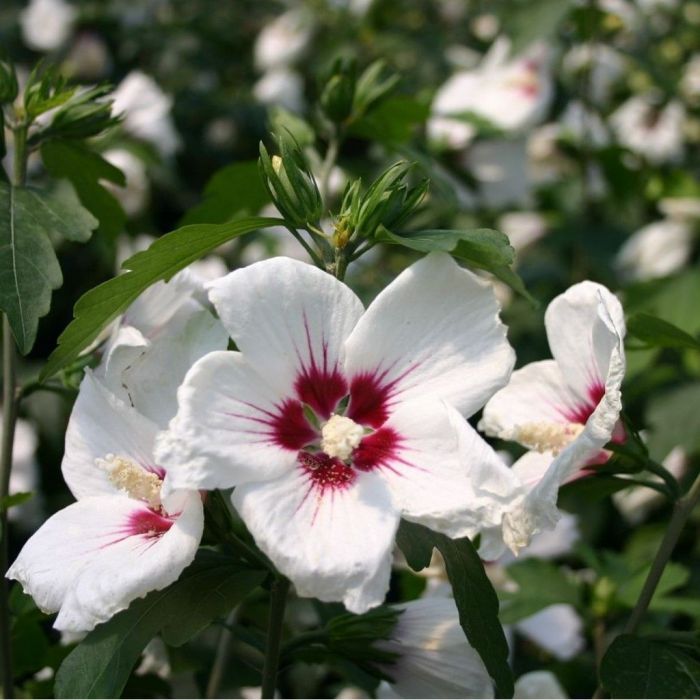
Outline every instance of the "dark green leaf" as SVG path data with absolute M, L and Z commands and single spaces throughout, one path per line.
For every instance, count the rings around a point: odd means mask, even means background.
M 51 193 L 32 188 L 14 187 L 0 181 L 0 307 L 7 315 L 20 352 L 25 355 L 32 347 L 36 336 L 39 319 L 49 311 L 52 292 L 62 284 L 62 275 L 50 238 L 56 234 L 75 240 L 86 240 L 97 223 L 88 212 L 81 207 L 68 183 Z
M 700 662 L 677 647 L 660 642 L 637 638 L 630 635 L 621 635 L 612 644 L 603 658 L 600 671 L 601 681 L 603 685 L 613 698 L 696 698 L 700 696 Z
M 627 329 L 628 333 L 649 345 L 654 347 L 677 348 L 688 348 L 700 351 L 700 341 L 671 323 L 647 313 L 637 313 L 627 320 Z
M 90 290 L 79 299 L 74 308 L 74 319 L 59 337 L 59 345 L 50 356 L 41 373 L 41 379 L 44 380 L 76 359 L 82 350 L 90 344 L 104 327 L 127 308 L 140 294 L 157 281 L 168 280 L 175 274 L 226 241 L 257 229 L 282 224 L 281 219 L 252 217 L 221 225 L 210 225 L 202 224 L 183 227 L 167 234 L 154 242 L 148 250 L 138 253 L 124 262 L 122 266 L 127 272 Z
M 533 303 L 537 303 L 528 293 L 521 279 L 510 267 L 515 259 L 515 254 L 506 235 L 495 230 L 489 229 L 457 230 L 425 230 L 398 235 L 385 228 L 378 231 L 378 237 L 385 242 L 401 245 L 420 252 L 430 252 L 436 250 L 449 252 L 457 259 L 477 268 L 489 271 Z
M 161 634 L 166 643 L 175 646 L 183 644 L 210 624 L 213 619 L 225 615 L 245 596 L 265 579 L 265 572 L 241 568 L 239 564 L 213 551 L 201 550 L 193 564 L 185 570 L 178 581 L 164 590 L 151 593 L 91 632 L 67 657 L 57 673 L 55 691 L 58 698 L 80 697 L 85 698 L 119 697 L 142 650 L 154 636 Z
M 126 219 L 126 215 L 118 201 L 99 181 L 104 180 L 123 187 L 126 183 L 124 174 L 98 154 L 90 150 L 80 141 L 53 140 L 43 144 L 41 148 L 42 159 L 47 170 L 56 178 L 66 178 L 72 183 L 84 207 L 90 211 L 99 221 L 98 231 L 112 239 L 122 232 Z
M 513 697 L 513 678 L 508 662 L 508 646 L 498 616 L 499 601 L 496 594 L 484 570 L 483 564 L 469 538 L 454 540 L 416 524 L 402 521 L 399 530 L 397 541 L 408 561 L 414 561 L 422 569 L 428 552 L 437 547 L 443 557 L 459 614 L 460 623 L 471 645 L 477 650 L 496 685 L 497 697 Z
M 247 161 L 229 165 L 216 172 L 205 188 L 203 201 L 188 212 L 182 220 L 181 225 L 204 223 L 214 224 L 227 222 L 242 214 L 256 215 L 263 206 L 271 202 L 271 198 L 260 176 L 257 161 Z
M 385 100 L 369 113 L 351 125 L 350 130 L 352 135 L 372 141 L 378 141 L 390 145 L 402 144 L 410 141 L 418 126 L 426 120 L 429 114 L 429 106 L 405 95 Z
M 512 42 L 511 53 L 515 55 L 519 53 L 534 41 L 546 39 L 553 35 L 572 7 L 570 0 L 512 0 L 504 5 L 502 14 L 503 32 L 510 37 Z

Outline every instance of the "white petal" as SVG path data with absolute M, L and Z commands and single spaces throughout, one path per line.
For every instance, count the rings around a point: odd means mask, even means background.
M 552 355 L 559 365 L 566 382 L 582 399 L 588 398 L 606 383 L 610 367 L 612 353 L 620 346 L 625 333 L 624 314 L 619 300 L 602 285 L 586 281 L 571 287 L 551 302 L 545 314 L 545 324 Z
M 87 370 L 84 378 L 68 424 L 65 440 L 65 450 L 62 466 L 63 475 L 71 491 L 77 499 L 100 494 L 114 494 L 119 492 L 109 480 L 107 472 L 96 465 L 95 459 L 104 459 L 109 453 L 128 458 L 150 471 L 157 467 L 153 455 L 153 444 L 158 426 L 116 397 Z
M 518 632 L 560 660 L 567 660 L 573 658 L 582 652 L 585 647 L 585 639 L 583 635 L 583 622 L 572 606 L 564 604 L 557 604 L 548 607 L 529 617 L 519 622 L 515 625 Z
M 307 376 L 311 380 L 331 374 L 342 368 L 344 342 L 364 310 L 361 303 L 349 288 L 330 275 L 308 264 L 288 258 L 273 258 L 235 271 L 209 285 L 209 296 L 226 328 L 249 363 L 283 396 L 291 396 L 300 377 Z
M 559 366 L 554 360 L 545 360 L 529 364 L 513 372 L 508 385 L 496 393 L 485 406 L 479 429 L 490 435 L 504 439 L 518 441 L 520 428 L 525 425 L 538 423 L 549 424 L 563 424 L 572 423 L 576 413 L 580 408 L 580 399 L 568 386 Z
M 557 700 L 563 700 L 569 697 L 554 674 L 548 671 L 533 671 L 523 675 L 516 680 L 515 687 L 514 698 L 521 700 L 542 700 L 546 699 Z
M 306 443 L 304 429 L 308 430 L 308 423 L 294 419 L 300 410 L 289 409 L 286 414 L 281 400 L 265 381 L 246 361 L 240 353 L 222 351 L 208 354 L 191 368 L 178 392 L 178 412 L 166 431 L 159 434 L 156 447 L 156 457 L 168 470 L 166 484 L 168 489 L 190 488 L 199 489 L 227 488 L 245 482 L 273 478 L 291 469 L 296 463 L 298 450 Z
M 342 601 L 350 612 L 361 613 L 383 602 L 389 583 L 392 547 L 399 517 L 392 505 L 388 491 L 380 479 L 374 474 L 355 472 L 349 484 L 337 487 L 320 488 L 307 471 L 299 467 L 290 473 L 273 481 L 247 484 L 234 489 L 232 500 L 259 547 L 267 554 L 279 570 L 293 582 L 299 595 L 313 597 L 326 602 Z
M 431 253 L 407 269 L 377 297 L 359 322 L 346 344 L 348 377 L 371 376 L 390 391 L 393 401 L 432 397 L 446 400 L 468 416 L 476 412 L 495 391 L 506 383 L 513 367 L 514 353 L 506 339 L 505 328 L 498 318 L 499 306 L 491 287 L 472 273 L 459 267 L 448 254 Z
M 379 648 L 399 655 L 394 664 L 386 666 L 385 670 L 394 680 L 390 687 L 400 698 L 491 698 L 494 694 L 492 681 L 479 655 L 469 644 L 459 624 L 458 612 L 454 600 L 449 598 L 423 598 L 396 607 L 403 610 L 389 640 L 378 643 Z
M 198 304 L 182 306 L 160 331 L 147 340 L 133 327 L 123 327 L 110 350 L 104 374 L 106 384 L 124 400 L 163 428 L 177 411 L 177 390 L 191 366 L 199 359 L 210 352 L 227 349 L 228 335 L 220 322 L 206 309 Z M 145 342 L 139 342 L 138 333 Z M 123 347 L 120 338 L 126 343 Z
M 194 558 L 203 529 L 203 515 L 201 501 L 197 493 L 185 495 L 181 514 L 169 525 L 162 525 L 169 521 L 147 509 L 143 504 L 123 496 L 99 496 L 87 498 L 71 505 L 52 516 L 26 544 L 8 573 L 8 577 L 18 580 L 43 611 L 50 612 L 60 611 L 55 624 L 56 628 L 76 631 L 89 630 L 127 607 L 135 599 L 170 585 Z M 154 534 L 156 530 L 144 531 L 152 520 L 163 530 L 161 535 Z
M 494 484 L 494 473 L 504 471 L 508 479 L 509 471 L 493 451 L 457 412 L 442 402 L 426 400 L 402 403 L 381 429 L 364 440 L 357 452 L 372 452 L 372 438 L 381 436 L 386 431 L 393 431 L 398 437 L 398 447 L 384 456 L 381 449 L 374 451 L 379 459 L 377 472 L 388 484 L 395 502 L 405 517 L 453 537 L 474 536 L 481 528 L 500 523 L 504 505 L 509 502 L 508 495 L 495 493 L 499 490 Z M 478 482 L 480 489 L 478 495 L 473 482 Z

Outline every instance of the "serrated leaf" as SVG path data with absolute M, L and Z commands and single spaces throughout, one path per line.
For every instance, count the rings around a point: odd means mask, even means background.
M 228 240 L 258 229 L 283 224 L 282 220 L 274 218 L 251 217 L 220 225 L 201 224 L 183 227 L 167 234 L 157 240 L 145 251 L 136 254 L 123 263 L 122 268 L 128 271 L 90 290 L 77 301 L 74 308 L 74 318 L 59 338 L 59 345 L 50 356 L 40 375 L 42 381 L 69 364 L 95 339 L 102 329 L 127 308 L 140 294 L 157 281 L 168 280 L 176 273 Z
M 29 353 L 35 341 L 39 319 L 48 313 L 53 290 L 61 286 L 63 278 L 51 241 L 52 235 L 57 234 L 73 240 L 87 240 L 97 222 L 81 206 L 67 184 L 58 190 L 48 192 L 32 188 L 14 187 L 0 181 L 0 308 L 7 314 L 18 348 L 22 354 Z
M 178 581 L 162 591 L 154 591 L 94 630 L 67 656 L 56 675 L 55 693 L 57 698 L 94 698 L 119 697 L 141 652 L 154 636 L 161 634 L 167 644 L 180 646 L 204 629 L 216 618 L 225 615 L 245 596 L 264 581 L 266 572 L 243 568 L 230 559 L 210 550 L 201 550 L 193 563 L 183 573 Z
M 125 175 L 100 155 L 92 151 L 79 140 L 52 140 L 42 144 L 41 151 L 43 163 L 50 174 L 57 178 L 65 178 L 72 183 L 84 207 L 94 215 L 99 222 L 99 232 L 110 238 L 116 237 L 123 229 L 127 216 L 118 201 L 99 181 L 104 180 L 122 187 L 126 185 Z
M 671 323 L 647 313 L 637 313 L 627 320 L 627 333 L 644 342 L 651 347 L 676 348 L 688 348 L 700 351 L 700 341 Z
M 433 547 L 437 547 L 443 557 L 459 614 L 460 623 L 470 643 L 478 652 L 495 684 L 497 697 L 508 698 L 513 696 L 513 677 L 508 662 L 508 646 L 498 617 L 499 607 L 498 598 L 489 580 L 476 550 L 468 538 L 454 540 L 416 524 L 402 520 L 396 541 L 409 562 L 413 561 L 423 568 L 428 551 L 432 552 Z
M 378 232 L 378 238 L 385 242 L 401 245 L 420 252 L 443 251 L 451 253 L 455 258 L 477 268 L 489 271 L 535 305 L 536 301 L 527 291 L 521 279 L 511 268 L 515 258 L 515 253 L 506 235 L 498 231 L 489 229 L 455 230 L 426 230 L 400 234 L 396 234 L 383 227 Z
M 610 646 L 603 659 L 600 670 L 601 682 L 613 698 L 700 698 L 700 662 L 676 646 L 656 641 L 638 638 L 630 635 L 620 635 Z
M 214 224 L 227 222 L 242 214 L 256 215 L 267 204 L 272 200 L 260 176 L 257 161 L 246 161 L 229 165 L 216 172 L 206 185 L 203 201 L 187 213 L 182 220 L 181 225 L 204 223 Z

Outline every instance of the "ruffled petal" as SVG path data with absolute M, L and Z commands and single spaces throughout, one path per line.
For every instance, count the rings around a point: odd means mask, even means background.
M 316 436 L 306 420 L 299 401 L 282 399 L 248 363 L 241 353 L 223 351 L 207 354 L 191 368 L 178 392 L 178 412 L 167 429 L 158 436 L 155 453 L 160 463 L 166 465 L 168 472 L 165 485 L 168 489 L 204 489 L 227 488 L 241 483 L 274 478 L 296 466 L 298 451 Z
M 110 481 L 107 471 L 96 464 L 97 459 L 103 460 L 110 454 L 130 459 L 147 471 L 158 473 L 163 472 L 155 461 L 153 454 L 153 444 L 158 429 L 156 425 L 111 393 L 93 374 L 87 369 L 67 427 L 62 472 L 68 486 L 77 499 L 102 494 L 114 494 L 119 492 Z
M 227 349 L 228 335 L 223 326 L 207 309 L 198 304 L 184 305 L 174 314 L 163 328 L 148 339 L 131 326 L 121 328 L 105 359 L 102 375 L 107 386 L 117 395 L 160 426 L 165 427 L 177 411 L 177 390 L 191 366 L 199 359 L 210 352 Z
M 362 304 L 350 288 L 326 273 L 308 264 L 287 258 L 273 258 L 233 272 L 209 285 L 209 295 L 224 325 L 249 363 L 281 396 L 294 397 L 308 404 L 323 418 L 327 418 L 348 390 L 342 371 L 344 349 L 343 344 L 363 312 Z
M 493 393 L 508 381 L 514 362 L 514 353 L 507 341 L 505 328 L 499 319 L 499 305 L 490 285 L 456 264 L 448 254 L 431 253 L 407 269 L 378 296 L 360 320 L 346 343 L 346 372 L 349 379 L 351 396 L 348 415 L 358 422 L 377 425 L 399 401 L 431 398 L 444 399 L 468 416 L 479 410 Z
M 393 498 L 403 517 L 454 537 L 474 536 L 481 529 L 500 522 L 504 507 L 509 501 L 509 470 L 456 410 L 438 400 L 403 402 L 381 429 L 366 437 L 355 452 L 355 464 L 361 468 L 375 470 L 388 485 Z M 506 484 L 496 482 L 498 472 L 504 472 Z
M 552 359 L 529 364 L 513 372 L 508 385 L 496 393 L 485 406 L 479 429 L 491 436 L 523 443 L 536 435 L 536 426 L 565 425 L 576 423 L 578 411 L 585 407 L 578 396 L 568 385 L 559 365 Z M 533 449 L 533 444 L 526 444 Z
M 87 631 L 124 609 L 134 600 L 153 590 L 159 590 L 173 583 L 194 557 L 202 534 L 203 516 L 201 500 L 196 492 L 180 495 L 180 511 L 169 516 L 158 514 L 139 502 L 123 496 L 99 496 L 87 498 L 71 505 L 52 516 L 26 544 L 8 572 L 8 577 L 19 581 L 41 609 L 47 612 L 59 612 L 55 625 L 58 630 Z
M 566 382 L 590 408 L 589 413 L 597 404 L 607 382 L 613 352 L 618 348 L 625 333 L 624 315 L 619 299 L 603 286 L 586 280 L 571 287 L 551 302 L 545 314 L 545 325 L 552 355 L 560 367 Z
M 293 582 L 299 595 L 317 598 L 326 602 L 342 601 L 350 612 L 361 613 L 383 602 L 389 583 L 392 547 L 399 518 L 386 487 L 378 476 L 353 470 L 342 463 L 328 461 L 311 467 L 299 466 L 291 472 L 273 481 L 247 484 L 234 489 L 232 500 L 259 547 L 268 555 L 278 569 Z

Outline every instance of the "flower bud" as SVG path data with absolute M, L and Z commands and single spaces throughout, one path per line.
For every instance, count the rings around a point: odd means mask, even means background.
M 288 138 L 279 139 L 280 154 L 270 157 L 264 145 L 260 145 L 259 167 L 265 184 L 275 205 L 290 225 L 297 228 L 304 227 L 309 223 L 318 223 L 322 210 L 322 203 L 320 194 L 314 178 L 303 154 L 297 144 Z
M 352 115 L 356 84 L 356 68 L 354 62 L 345 61 L 338 59 L 334 64 L 332 72 L 321 93 L 319 101 L 326 116 L 333 122 L 339 124 L 345 122 Z

